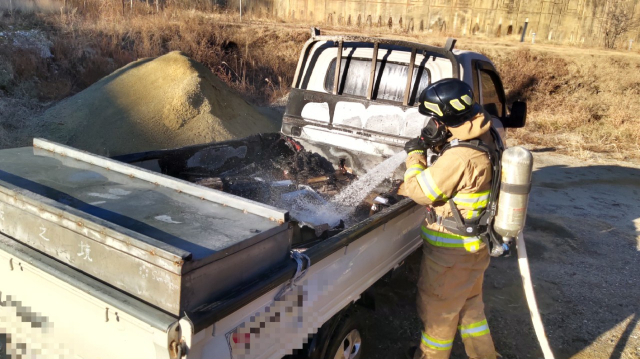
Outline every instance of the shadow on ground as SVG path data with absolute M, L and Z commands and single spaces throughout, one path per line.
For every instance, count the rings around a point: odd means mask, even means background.
M 640 357 L 640 279 L 640 254 L 638 250 L 640 233 L 640 169 L 615 166 L 588 165 L 564 156 L 535 154 L 536 163 L 525 237 L 538 302 L 553 351 L 558 359 L 628 359 Z M 359 312 L 366 325 L 364 336 L 370 344 L 365 348 L 364 357 L 370 359 L 404 358 L 405 349 L 418 342 L 421 324 L 415 311 L 415 282 L 419 273 L 420 251 L 408 258 L 404 267 L 393 279 L 379 282 L 373 289 L 376 305 L 375 313 L 365 309 Z M 493 259 L 485 277 L 485 294 L 486 312 L 497 349 L 504 358 L 542 358 L 523 293 L 516 257 Z M 457 338 L 451 358 L 466 358 L 461 341 Z

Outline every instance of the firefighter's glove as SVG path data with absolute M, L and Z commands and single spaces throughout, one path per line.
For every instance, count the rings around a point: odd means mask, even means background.
M 416 137 L 406 142 L 404 148 L 407 153 L 407 154 L 416 153 L 424 153 L 426 149 L 425 143 L 424 142 L 420 137 Z

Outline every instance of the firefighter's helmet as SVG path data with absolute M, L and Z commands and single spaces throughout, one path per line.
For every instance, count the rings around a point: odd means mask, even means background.
M 441 80 L 431 84 L 423 90 L 419 97 L 419 112 L 424 115 L 433 117 L 448 127 L 456 127 L 473 118 L 482 111 L 481 106 L 473 100 L 473 92 L 470 86 L 461 80 L 449 78 Z

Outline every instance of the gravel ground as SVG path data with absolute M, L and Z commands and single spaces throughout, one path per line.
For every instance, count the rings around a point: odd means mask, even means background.
M 525 238 L 538 302 L 550 342 L 556 358 L 588 359 L 625 359 L 640 358 L 640 191 L 640 167 L 625 163 L 606 163 L 584 162 L 570 157 L 544 152 L 536 152 L 533 185 L 525 234 Z M 417 343 L 422 326 L 415 311 L 415 288 L 420 262 L 420 252 L 415 252 L 395 275 L 376 284 L 372 290 L 376 304 L 375 311 L 360 309 L 358 313 L 364 324 L 364 359 L 403 358 L 408 347 Z M 515 257 L 493 259 L 485 277 L 485 294 L 486 312 L 498 352 L 505 358 L 521 359 L 542 357 L 530 320 Z M 457 338 L 451 358 L 466 358 L 461 341 Z
M 32 143 L 32 139 L 36 131 L 37 123 L 36 117 L 42 113 L 50 104 L 44 104 L 32 99 L 14 98 L 3 97 L 0 93 L 0 148 L 6 148 L 28 146 Z

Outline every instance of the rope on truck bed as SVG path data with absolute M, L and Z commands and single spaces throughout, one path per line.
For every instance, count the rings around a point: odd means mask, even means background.
M 291 258 L 295 260 L 297 265 L 296 272 L 292 278 L 284 284 L 280 291 L 277 294 L 274 299 L 277 301 L 281 300 L 285 294 L 292 290 L 298 283 L 306 274 L 311 265 L 311 259 L 305 254 L 299 251 L 293 250 L 291 252 Z M 303 261 L 303 260 L 306 262 L 306 268 Z

